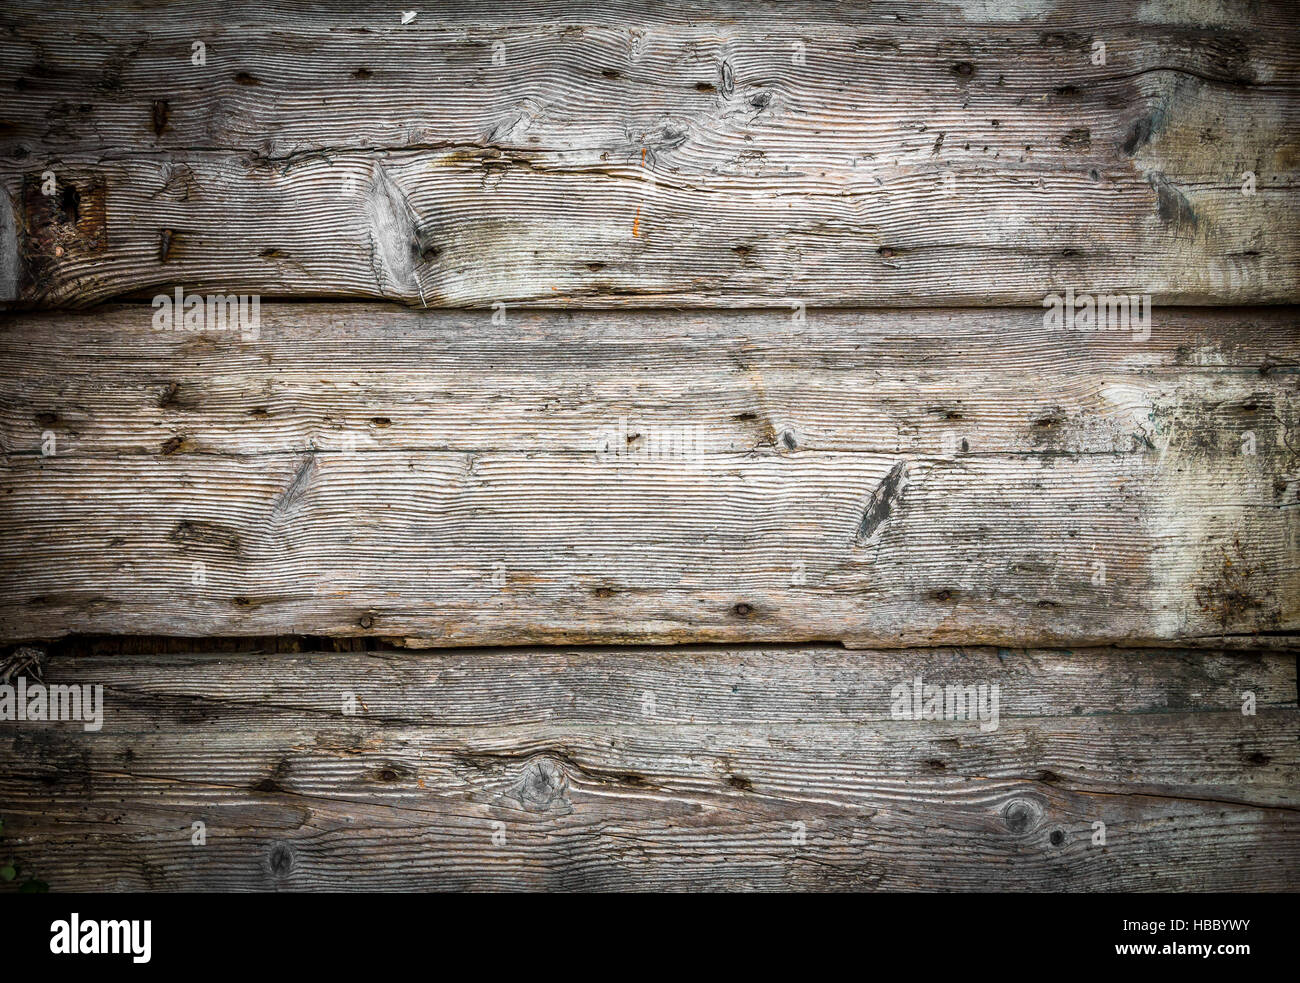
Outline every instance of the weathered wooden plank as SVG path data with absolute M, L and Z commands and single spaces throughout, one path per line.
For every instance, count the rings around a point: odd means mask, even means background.
M 172 285 L 293 296 L 393 298 L 415 305 L 764 305 L 793 300 L 830 305 L 1032 304 L 1065 287 L 1152 295 L 1157 303 L 1286 302 L 1300 297 L 1300 210 L 1295 191 L 1300 105 L 1295 97 L 1300 58 L 1287 3 L 1252 4 L 1248 14 L 1197 1 L 1177 4 L 1003 4 L 703 5 L 670 11 L 656 5 L 435 5 L 404 26 L 395 10 L 353 11 L 348 4 L 177 4 L 143 18 L 133 6 L 21 5 L 0 20 L 0 84 L 20 91 L 0 130 L 3 186 L 12 209 L 5 297 L 40 303 L 86 302 Z M 54 171 L 60 191 L 40 193 L 45 171 Z M 204 65 L 190 64 L 193 43 L 206 44 Z M 1241 193 L 1249 171 L 1258 193 Z
M 98 314 L 11 317 L 0 334 L 0 428 L 7 466 L 0 478 L 0 636 L 13 641 L 78 633 L 379 635 L 438 645 L 587 641 L 845 641 L 855 645 L 1154 643 L 1244 637 L 1285 643 L 1300 613 L 1295 310 L 1159 312 L 1150 339 L 1044 331 L 1037 312 L 811 312 L 800 325 L 779 314 L 512 314 L 503 326 L 475 314 L 266 305 L 256 339 L 231 332 L 155 332 L 144 305 Z
M 378 305 L 265 304 L 255 330 L 154 329 L 155 308 L 126 304 L 83 314 L 11 315 L 0 322 L 0 448 L 12 455 L 37 454 L 46 429 L 56 433 L 58 454 L 150 454 L 179 437 L 175 452 L 238 455 L 354 449 L 592 453 L 624 416 L 630 425 L 698 424 L 702 453 L 842 451 L 884 454 L 1127 454 L 1181 441 L 1212 456 L 1240 456 L 1242 432 L 1256 433 L 1256 457 L 1284 461 L 1294 440 L 1296 375 L 1300 359 L 1300 309 L 1157 310 L 1147 339 L 1137 333 L 1048 330 L 1039 311 L 991 310 L 901 312 L 810 310 L 801 318 L 770 312 L 593 312 L 565 315 L 511 309 L 499 318 L 487 312 L 416 312 Z
M 0 779 L 7 833 L 21 863 L 58 889 L 468 889 L 1293 890 L 1300 881 L 1300 751 L 1294 655 L 1235 657 L 1192 652 L 939 650 L 871 652 L 824 648 L 685 648 L 662 650 L 520 650 L 285 655 L 55 656 L 46 680 L 105 686 L 103 730 L 89 735 L 73 724 L 0 724 Z M 895 720 L 893 688 L 929 684 L 999 686 L 997 726 L 983 730 L 978 720 Z M 206 845 L 192 845 L 193 823 L 205 823 Z M 1254 716 L 1241 712 L 1248 692 L 1255 698 Z

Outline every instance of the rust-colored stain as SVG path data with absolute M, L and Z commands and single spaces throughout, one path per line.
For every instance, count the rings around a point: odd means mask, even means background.
M 53 193 L 46 194 L 47 181 L 41 172 L 24 174 L 21 192 L 21 290 L 25 293 L 40 293 L 47 289 L 59 265 L 102 253 L 107 249 L 106 209 L 106 183 L 101 173 L 56 171 Z
M 640 205 L 638 205 L 634 217 L 632 232 L 632 237 L 639 237 L 639 221 Z M 643 147 L 641 151 L 641 166 L 645 167 L 647 148 Z
M 1277 615 L 1268 613 L 1273 608 L 1266 580 L 1256 575 L 1261 572 L 1249 564 L 1239 541 L 1234 540 L 1233 549 L 1234 560 L 1227 550 L 1222 550 L 1222 563 L 1217 564 L 1205 581 L 1195 587 L 1195 598 L 1199 610 L 1217 622 L 1224 631 L 1258 629 L 1258 621 L 1270 628 L 1277 620 Z

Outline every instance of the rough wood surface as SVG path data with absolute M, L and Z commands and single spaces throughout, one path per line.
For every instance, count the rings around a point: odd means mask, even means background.
M 148 10 L 125 4 L 19 3 L 0 13 L 0 86 L 10 91 L 0 126 L 1 299 L 79 304 L 172 285 L 283 296 L 392 298 L 414 305 L 769 305 L 778 300 L 847 306 L 1033 304 L 1063 287 L 1152 295 L 1157 303 L 1290 302 L 1300 297 L 1300 210 L 1296 195 L 1299 54 L 1292 4 L 1017 2 L 946 4 L 427 4 L 404 26 L 397 8 L 357 12 L 353 3 L 176 3 Z M 45 171 L 57 175 L 57 194 L 40 193 Z M 204 65 L 190 64 L 195 42 L 205 44 Z M 1250 171 L 1257 193 L 1242 193 Z
M 1190 652 L 945 650 L 870 652 L 834 648 L 686 648 L 663 650 L 563 650 L 186 655 L 52 658 L 46 681 L 104 685 L 104 730 L 88 734 L 73 724 L 0 724 L 0 790 L 7 837 L 22 864 L 60 890 L 547 889 L 1096 890 L 1292 890 L 1300 877 L 1300 733 L 1294 655 L 1235 656 Z M 891 690 L 918 677 L 927 683 L 1000 686 L 998 727 L 984 732 L 976 722 L 892 719 Z M 206 824 L 206 845 L 191 844 L 195 821 Z M 1242 715 L 1246 692 L 1254 695 L 1256 715 Z M 355 716 L 342 712 L 349 693 L 358 700 Z
M 1300 329 L 1300 43 L 1294 2 L 1007 0 L 489 2 L 430 0 L 409 13 L 342 1 L 16 2 L 0 17 L 0 668 L 41 669 L 29 641 L 49 642 L 45 682 L 104 686 L 105 725 L 0 721 L 2 855 L 59 890 L 1295 890 L 1300 881 Z M 1068 291 L 1149 297 L 1152 328 L 1088 333 L 1050 328 L 1040 303 Z M 150 299 L 174 291 L 257 297 L 257 323 L 159 331 Z M 925 685 L 998 692 L 996 719 L 906 719 L 894 688 Z
M 0 433 L 7 462 L 0 481 L 0 638 L 12 641 L 75 633 L 384 635 L 434 645 L 593 641 L 845 641 L 853 645 L 1138 643 L 1294 637 L 1300 615 L 1297 381 L 1300 347 L 1295 310 L 1159 312 L 1151 339 L 1045 332 L 1037 312 L 810 312 L 800 325 L 777 313 L 512 314 L 503 326 L 482 315 L 387 308 L 266 305 L 257 340 L 229 332 L 155 332 L 144 304 L 101 313 L 12 316 L 0 331 Z

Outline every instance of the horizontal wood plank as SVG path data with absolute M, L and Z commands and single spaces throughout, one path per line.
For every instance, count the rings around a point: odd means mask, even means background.
M 11 212 L 0 225 L 1 298 L 41 304 L 85 303 L 173 286 L 295 297 L 387 298 L 418 306 L 768 305 L 787 301 L 852 306 L 1031 304 L 1065 288 L 1151 295 L 1158 304 L 1293 302 L 1300 296 L 1300 206 L 1297 199 L 1300 53 L 1287 3 L 1259 3 L 1239 12 L 1210 3 L 730 5 L 432 4 L 403 26 L 397 10 L 358 11 L 352 4 L 175 3 L 142 18 L 134 5 L 17 4 L 0 17 L 0 85 L 16 94 L 0 122 L 0 177 Z M 44 172 L 56 175 L 58 192 L 43 194 Z M 203 65 L 191 64 L 194 43 L 205 44 Z
M 255 338 L 228 331 L 156 332 L 145 304 L 94 314 L 12 316 L 0 331 L 0 432 L 8 466 L 0 477 L 0 637 L 10 641 L 100 632 L 188 635 L 374 635 L 430 646 L 562 642 L 841 641 L 856 645 L 1288 642 L 1300 618 L 1296 311 L 1159 311 L 1150 338 L 1046 331 L 1036 311 L 811 312 L 801 324 L 775 313 L 510 313 L 504 325 L 485 314 L 267 304 Z
M 1294 654 L 1231 656 L 1202 652 L 929 650 L 876 652 L 821 648 L 683 648 L 664 650 L 569 649 L 301 654 L 57 655 L 47 663 L 46 682 L 104 685 L 104 729 L 92 734 L 69 722 L 0 724 L 0 781 L 7 836 L 21 863 L 57 890 L 362 890 L 366 889 L 1293 890 L 1300 873 L 1300 750 Z M 998 726 L 985 731 L 977 721 L 895 719 L 892 689 L 923 683 L 999 686 Z M 206 845 L 191 844 L 195 822 L 205 823 Z M 1254 716 L 1241 713 L 1247 692 L 1255 698 Z

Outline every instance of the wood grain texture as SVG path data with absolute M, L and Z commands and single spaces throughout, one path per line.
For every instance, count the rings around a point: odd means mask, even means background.
M 1300 618 L 1296 311 L 1158 311 L 1151 338 L 1045 331 L 1037 311 L 811 312 L 801 324 L 774 313 L 516 313 L 498 325 L 487 315 L 383 307 L 266 304 L 257 333 L 154 331 L 145 304 L 98 313 L 11 316 L 0 331 L 0 432 L 7 463 L 0 480 L 0 637 L 10 641 L 97 632 L 185 635 L 371 635 L 436 646 L 559 642 L 840 641 L 860 646 L 955 644 L 1288 644 Z
M 1300 296 L 1300 208 L 1297 204 L 1300 51 L 1289 3 L 1196 3 L 743 4 L 429 4 L 406 26 L 395 8 L 358 13 L 351 4 L 178 3 L 141 14 L 134 6 L 22 3 L 0 15 L 0 86 L 14 94 L 0 121 L 0 178 L 12 213 L 0 225 L 4 298 L 39 304 L 85 303 L 173 285 L 285 297 L 388 298 L 419 306 L 484 306 L 499 302 L 557 306 L 763 306 L 782 301 L 851 306 L 1033 304 L 1063 287 L 1149 295 L 1162 304 L 1292 302 Z M 59 193 L 39 193 L 44 171 L 57 174 Z M 195 41 L 206 44 L 203 66 L 190 64 Z M 1256 175 L 1257 194 L 1242 194 L 1246 171 Z M 1092 63 L 1096 42 L 1106 44 L 1106 64 Z
M 8 842 L 22 864 L 60 890 L 550 889 L 555 890 L 1286 890 L 1300 882 L 1300 734 L 1294 654 L 1241 656 L 1201 652 L 951 650 L 848 652 L 840 648 L 682 648 L 665 650 L 579 649 L 345 653 L 56 656 L 48 662 L 47 681 L 105 686 L 105 724 L 98 734 L 67 724 L 0 724 L 0 787 Z M 992 731 L 968 721 L 892 719 L 891 689 L 919 677 L 930 684 L 999 685 L 1000 720 Z M 190 844 L 195 821 L 206 823 L 207 845 Z M 1256 697 L 1256 715 L 1242 715 L 1245 692 Z M 359 700 L 355 716 L 342 713 L 347 693 Z
M 1300 884 L 1300 307 L 1300 51 L 1294 2 L 970 0 L 422 2 L 415 15 L 342 1 L 14 2 L 0 14 L 0 669 L 16 643 L 38 642 L 47 683 L 103 685 L 105 725 L 0 721 L 0 803 L 5 853 L 56 890 L 537 890 L 1294 891 Z M 1065 291 L 1150 297 L 1151 332 L 1051 329 L 1040 302 Z M 257 323 L 159 330 L 150 298 L 174 291 L 257 296 Z M 924 685 L 998 692 L 993 719 L 908 719 L 896 688 Z

